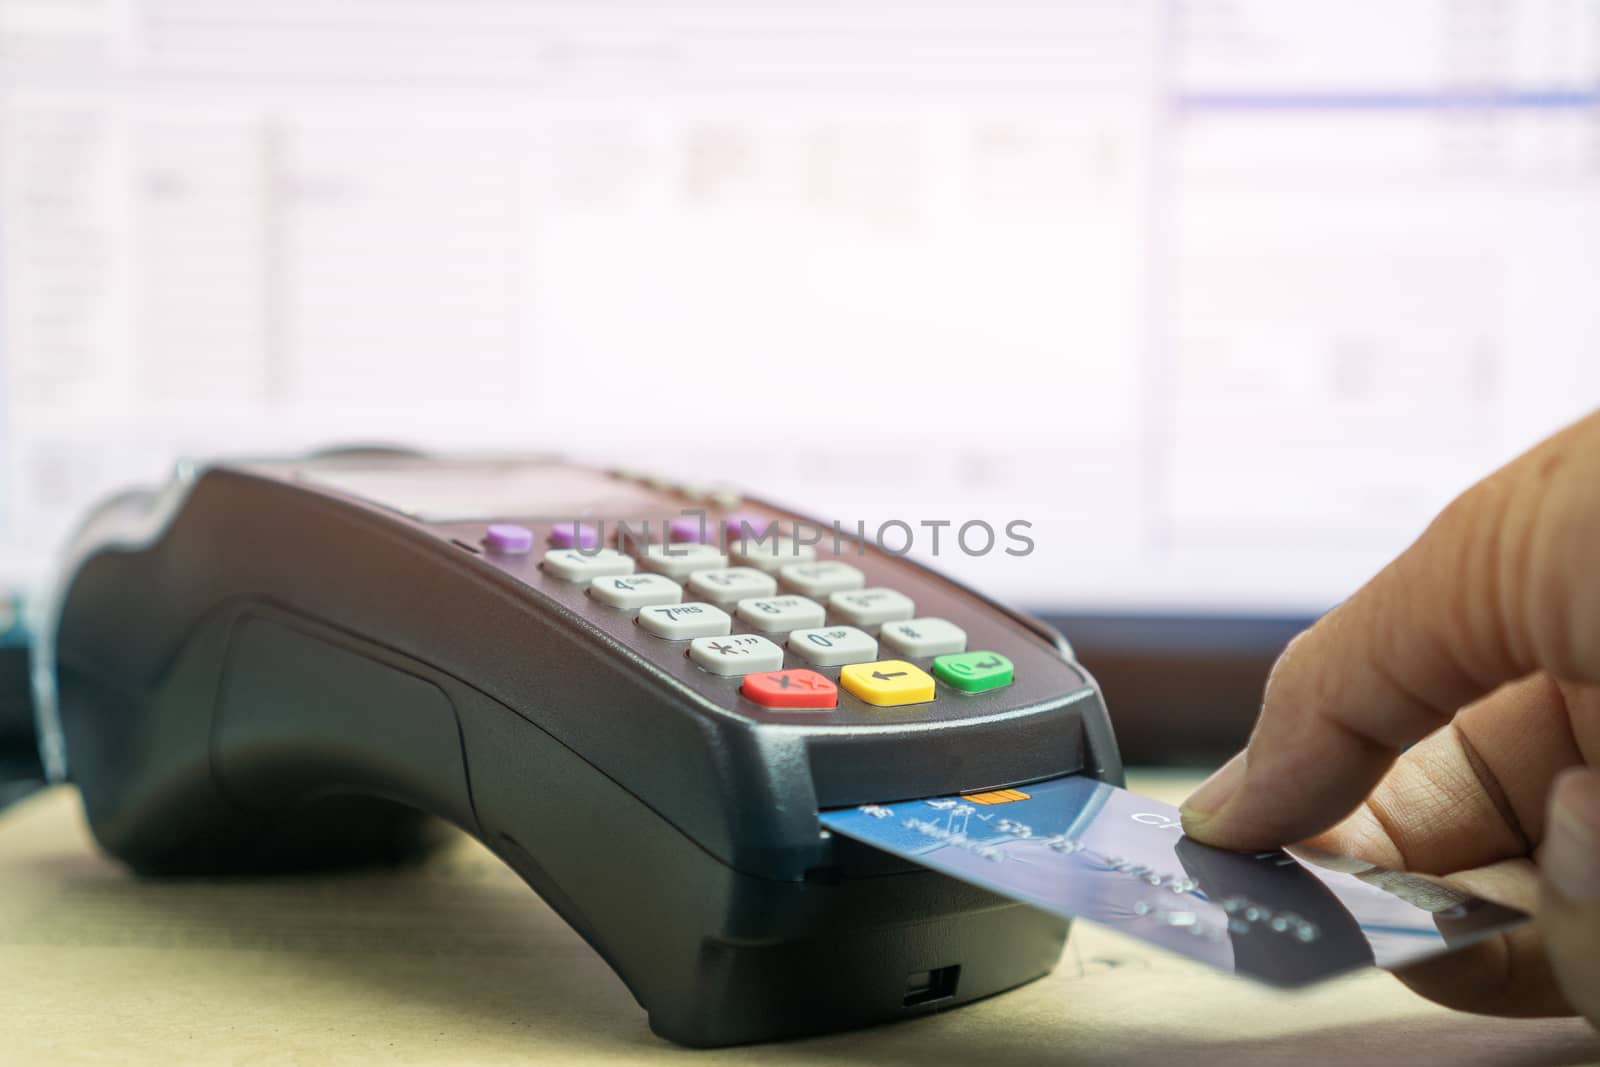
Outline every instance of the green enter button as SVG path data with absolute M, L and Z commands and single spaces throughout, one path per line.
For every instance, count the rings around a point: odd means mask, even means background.
M 940 680 L 956 689 L 966 692 L 980 692 L 1008 685 L 1013 681 L 1013 664 L 1008 658 L 998 653 L 983 651 L 936 656 L 932 662 L 932 672 Z

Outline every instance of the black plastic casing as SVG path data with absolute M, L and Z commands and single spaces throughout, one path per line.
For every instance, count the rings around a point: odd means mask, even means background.
M 954 1006 L 1034 979 L 1053 967 L 1067 931 L 1063 920 L 822 832 L 816 815 L 823 808 L 1010 786 L 1075 772 L 1120 782 L 1116 750 L 1098 689 L 1050 632 L 911 562 L 851 544 L 839 557 L 969 630 L 973 647 L 1005 652 L 1018 665 L 1015 685 L 976 696 L 943 691 L 931 706 L 873 709 L 845 693 L 832 713 L 769 712 L 738 694 L 738 679 L 713 677 L 618 613 L 538 571 L 537 556 L 498 559 L 481 547 L 482 521 L 429 522 L 318 484 L 307 462 L 209 467 L 158 497 L 122 499 L 87 524 L 55 609 L 56 695 L 60 735 L 97 841 L 138 872 L 169 875 L 293 869 L 382 859 L 409 851 L 425 836 L 419 812 L 442 817 L 481 839 L 583 935 L 621 975 L 662 1037 L 693 1046 L 725 1045 L 842 1029 Z M 940 997 L 908 997 L 908 984 L 929 971 L 942 975 Z M 669 492 L 653 492 L 657 518 L 693 507 Z M 738 511 L 798 519 L 776 508 L 742 504 Z M 528 522 L 543 534 L 549 519 L 494 515 Z M 425 472 L 431 461 L 389 459 Z

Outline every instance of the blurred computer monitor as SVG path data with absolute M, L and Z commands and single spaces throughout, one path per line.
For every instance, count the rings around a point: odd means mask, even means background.
M 1025 521 L 1035 548 L 1026 559 L 952 551 L 946 530 L 937 565 L 1015 603 L 1067 616 L 1311 617 L 1367 577 L 1470 480 L 1600 400 L 1600 4 L 1586 0 L 1408 4 L 989 0 L 719 3 L 301 0 L 0 0 L 0 582 L 30 582 L 75 514 L 107 487 L 157 477 L 176 455 L 287 449 L 346 439 L 406 440 L 430 448 L 544 448 L 698 480 L 729 480 L 832 518 L 912 524 L 921 556 L 937 523 Z

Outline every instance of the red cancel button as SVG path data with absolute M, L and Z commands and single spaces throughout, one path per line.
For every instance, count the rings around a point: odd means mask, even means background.
M 804 668 L 747 674 L 742 681 L 741 691 L 746 697 L 765 707 L 783 709 L 827 709 L 837 705 L 837 688 L 831 680 L 814 671 Z

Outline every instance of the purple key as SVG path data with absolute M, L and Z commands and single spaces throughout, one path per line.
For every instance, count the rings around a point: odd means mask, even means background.
M 670 521 L 669 526 L 670 539 L 675 542 L 705 542 L 713 540 L 715 536 L 714 527 L 703 515 L 684 515 Z
M 488 525 L 483 540 L 487 547 L 494 551 L 507 554 L 526 554 L 531 550 L 534 538 L 531 530 L 521 525 L 499 523 Z
M 551 545 L 558 548 L 566 548 L 581 547 L 586 548 L 598 546 L 600 541 L 599 531 L 592 525 L 574 522 L 555 523 L 552 527 L 549 539 Z
M 774 520 L 764 516 L 747 512 L 739 512 L 726 515 L 723 520 L 726 533 L 729 538 L 736 540 L 748 537 L 753 538 L 765 539 L 768 530 Z

